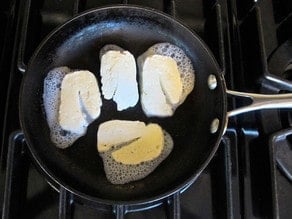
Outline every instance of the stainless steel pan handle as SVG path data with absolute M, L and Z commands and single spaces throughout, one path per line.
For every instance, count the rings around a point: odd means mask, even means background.
M 292 93 L 286 94 L 278 94 L 270 95 L 262 94 L 248 93 L 229 90 L 226 90 L 227 94 L 237 97 L 244 97 L 249 98 L 253 101 L 250 105 L 242 107 L 232 110 L 226 114 L 229 117 L 248 112 L 257 110 L 268 109 L 290 108 L 292 108 Z

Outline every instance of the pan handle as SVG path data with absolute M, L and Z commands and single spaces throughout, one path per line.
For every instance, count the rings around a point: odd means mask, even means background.
M 292 108 L 292 93 L 286 94 L 276 94 L 270 95 L 262 94 L 248 93 L 229 90 L 225 91 L 230 95 L 236 97 L 242 97 L 249 98 L 253 101 L 250 105 L 242 107 L 232 110 L 227 113 L 227 116 L 230 117 L 238 115 L 244 113 L 257 110 L 268 109 L 290 108 Z

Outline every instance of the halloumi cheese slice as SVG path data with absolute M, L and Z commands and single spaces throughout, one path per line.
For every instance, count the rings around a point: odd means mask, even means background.
M 172 58 L 167 56 L 158 55 L 154 55 L 148 58 L 151 59 L 151 63 L 155 66 L 157 66 L 156 70 L 159 74 L 160 84 L 168 102 L 173 105 L 178 104 L 180 100 L 182 93 L 182 82 L 181 78 L 176 61 Z
M 163 132 L 160 126 L 156 124 L 148 124 L 143 130 L 142 136 L 138 139 L 129 144 L 124 146 L 116 151 L 112 152 L 112 156 L 116 162 L 119 162 L 123 164 L 129 164 L 133 165 L 142 163 L 143 162 L 152 160 L 156 158 L 161 154 L 164 144 L 164 139 Z
M 121 60 L 120 52 L 118 51 L 108 51 L 107 53 L 101 56 L 101 65 L 100 70 L 102 87 L 101 87 L 104 98 L 108 100 L 112 99 L 115 93 L 118 86 L 119 73 L 122 69 L 123 68 Z
M 171 136 L 157 124 L 150 123 L 146 126 L 144 122 L 137 121 L 115 120 L 111 120 L 101 124 L 98 130 L 98 151 L 103 161 L 103 165 L 106 177 L 112 184 L 123 184 L 141 179 L 145 177 L 155 170 L 158 165 L 165 160 L 167 156 L 171 153 L 174 143 Z
M 117 109 L 120 111 L 136 105 L 139 98 L 137 81 L 136 80 L 136 64 L 134 56 L 130 52 L 123 50 L 119 47 L 114 45 L 107 45 L 101 49 L 101 56 L 100 70 L 102 86 L 102 92 L 105 99 L 113 99 L 117 104 Z
M 115 120 L 111 120 L 101 124 L 98 129 L 97 138 L 98 144 L 97 148 L 99 152 L 103 152 L 107 151 L 113 147 L 128 142 L 135 140 L 141 137 L 142 136 L 145 125 L 143 122 L 137 121 Z
M 60 103 L 59 110 L 59 123 L 62 128 L 67 131 L 74 133 L 81 134 L 85 133 L 88 125 L 100 115 L 100 107 L 102 106 L 102 102 L 99 89 L 96 79 L 92 72 L 86 71 L 76 71 L 65 75 L 64 79 L 62 80 L 61 89 Z
M 137 59 L 140 78 L 140 93 L 141 103 L 144 113 L 149 117 L 157 116 L 158 117 L 167 117 L 173 115 L 177 107 L 183 103 L 194 87 L 195 77 L 195 73 L 192 62 L 182 49 L 170 43 L 157 43 L 152 46 Z M 160 88 L 157 88 L 158 84 L 157 82 L 158 78 L 153 74 L 155 73 L 159 75 Z M 151 93 L 151 89 L 155 89 L 155 93 Z M 150 83 L 150 87 L 146 85 Z M 155 82 L 151 82 L 152 79 Z
M 166 75 L 173 74 L 171 73 L 163 73 L 164 69 L 171 71 L 166 65 L 168 64 L 166 59 L 163 58 L 164 62 L 161 62 L 160 56 L 154 55 L 146 58 L 142 64 L 139 71 L 140 77 L 140 90 L 141 102 L 143 110 L 147 116 L 157 116 L 164 117 L 173 115 L 172 105 L 169 102 L 167 96 L 171 96 L 172 101 L 176 101 L 177 96 L 180 96 L 181 92 L 181 87 L 179 87 L 179 91 L 173 91 L 177 88 L 171 86 L 171 82 L 167 83 L 161 81 L 165 79 Z M 165 89 L 168 92 L 164 92 Z M 164 83 L 164 86 L 161 84 Z M 160 78 L 163 77 L 163 79 Z

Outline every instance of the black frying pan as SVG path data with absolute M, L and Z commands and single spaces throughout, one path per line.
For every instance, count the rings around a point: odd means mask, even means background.
M 204 169 L 216 151 L 227 124 L 226 91 L 224 80 L 213 56 L 202 40 L 184 26 L 167 15 L 150 9 L 128 6 L 117 6 L 93 10 L 79 15 L 58 28 L 45 39 L 36 51 L 31 59 L 24 77 L 20 94 L 20 118 L 22 128 L 32 155 L 39 166 L 48 177 L 74 193 L 93 200 L 109 204 L 130 203 L 141 203 L 146 201 L 160 199 L 179 190 L 193 181 Z M 87 69 L 94 72 L 100 84 L 99 69 L 99 50 L 106 44 L 116 44 L 130 51 L 136 58 L 154 44 L 160 42 L 169 42 L 182 48 L 191 60 L 195 70 L 195 86 L 193 91 L 182 105 L 176 111 L 173 117 L 161 119 L 155 118 L 147 118 L 144 114 L 139 103 L 133 108 L 118 113 L 113 102 L 103 100 L 101 116 L 89 127 L 87 134 L 66 150 L 58 149 L 50 140 L 49 130 L 42 105 L 43 82 L 49 70 L 55 67 L 67 66 L 73 69 Z M 112 119 L 140 120 L 148 123 L 153 122 L 158 123 L 171 134 L 174 140 L 174 149 L 167 159 L 159 165 L 157 169 L 144 179 L 123 185 L 113 185 L 106 179 L 101 158 L 99 157 L 96 147 L 96 134 L 99 124 Z

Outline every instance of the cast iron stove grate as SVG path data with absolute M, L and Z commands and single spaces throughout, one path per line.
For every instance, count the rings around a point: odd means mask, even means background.
M 185 218 L 267 218 L 272 217 L 289 218 L 292 214 L 290 206 L 292 202 L 291 183 L 280 165 L 281 158 L 273 152 L 279 148 L 291 149 L 291 111 L 286 110 L 280 113 L 276 110 L 266 111 L 244 115 L 230 121 L 229 127 L 214 158 L 199 178 L 182 193 L 178 193 L 164 200 L 139 206 L 104 206 L 86 200 L 82 200 L 59 186 L 46 181 L 35 168 L 29 156 L 23 133 L 19 131 L 18 112 L 18 95 L 20 83 L 28 61 L 33 52 L 42 39 L 54 28 L 81 11 L 107 4 L 136 4 L 151 7 L 165 12 L 177 18 L 197 32 L 210 47 L 225 75 L 228 88 L 244 91 L 270 93 L 291 92 L 291 61 L 290 50 L 285 49 L 291 40 L 291 1 L 216 0 L 198 1 L 197 0 L 125 1 L 62 0 L 58 1 L 12 0 L 5 3 L 0 11 L 2 17 L 0 24 L 5 33 L 0 36 L 1 59 L 0 64 L 1 74 L 9 76 L 1 81 L 1 107 L 5 109 L 5 114 L 1 115 L 1 126 L 3 131 L 1 147 L 0 202 L 3 206 L 2 211 L 2 218 L 57 218 Z M 284 197 L 281 191 L 289 191 Z M 278 60 L 283 61 L 277 66 Z M 237 101 L 238 105 L 245 104 Z

